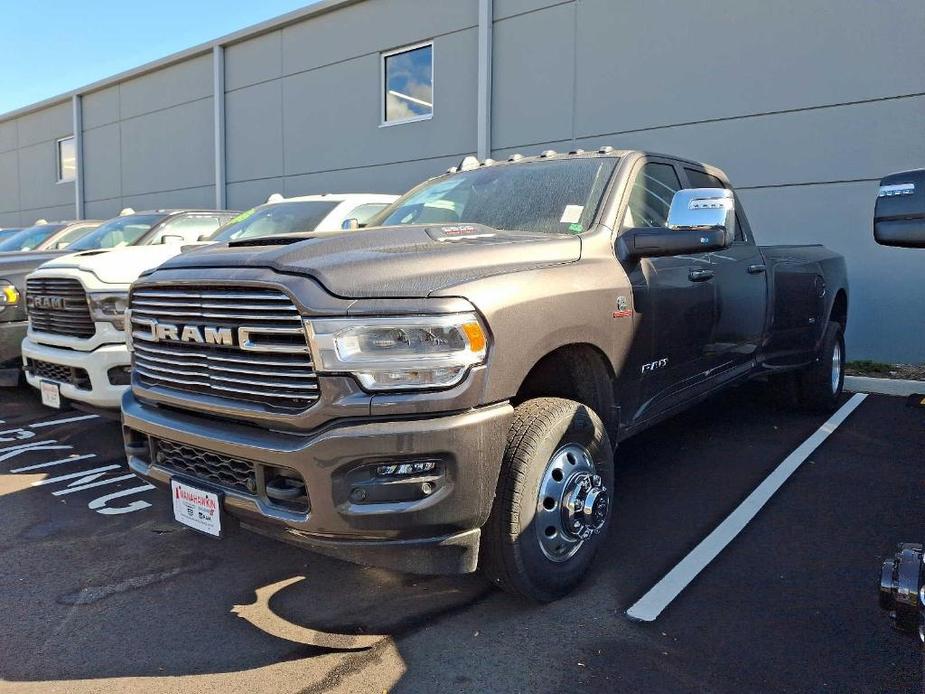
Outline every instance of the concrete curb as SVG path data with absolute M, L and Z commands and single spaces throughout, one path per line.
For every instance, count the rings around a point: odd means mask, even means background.
M 882 394 L 905 397 L 915 393 L 925 394 L 925 381 L 850 376 L 846 376 L 844 385 L 845 391 Z

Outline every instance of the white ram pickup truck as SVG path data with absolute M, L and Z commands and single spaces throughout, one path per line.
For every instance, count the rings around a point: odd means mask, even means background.
M 181 236 L 179 230 L 171 243 L 125 247 L 107 251 L 71 254 L 50 261 L 28 276 L 26 296 L 29 318 L 28 333 L 22 344 L 23 365 L 28 383 L 41 391 L 42 403 L 59 409 L 63 399 L 78 402 L 96 408 L 118 410 L 123 393 L 130 383 L 130 356 L 124 336 L 124 317 L 130 285 L 145 271 L 158 266 L 191 245 L 203 240 L 201 234 L 194 237 Z M 392 202 L 398 196 L 366 194 L 311 196 L 282 199 L 258 207 L 235 217 L 203 242 L 208 243 L 306 231 L 340 231 L 349 221 L 351 228 L 359 225 Z

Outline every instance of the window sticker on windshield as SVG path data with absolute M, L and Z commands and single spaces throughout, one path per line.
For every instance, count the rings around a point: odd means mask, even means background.
M 573 224 L 578 223 L 581 217 L 584 207 L 583 205 L 566 205 L 562 215 L 560 219 L 560 223 Z
M 237 223 L 243 221 L 247 219 L 255 213 L 256 208 L 252 208 L 244 212 L 243 212 L 229 221 L 228 224 L 232 224 Z
M 575 233 L 580 233 L 584 230 L 583 226 L 579 223 L 572 223 L 568 228 L 570 232 Z

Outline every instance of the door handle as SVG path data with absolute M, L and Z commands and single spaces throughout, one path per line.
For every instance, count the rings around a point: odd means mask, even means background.
M 766 265 L 762 264 L 754 264 L 748 266 L 747 270 L 749 274 L 758 274 L 762 273 L 766 271 Z
M 713 278 L 715 274 L 713 270 L 697 269 L 689 271 L 689 279 L 693 282 L 700 282 L 709 280 Z

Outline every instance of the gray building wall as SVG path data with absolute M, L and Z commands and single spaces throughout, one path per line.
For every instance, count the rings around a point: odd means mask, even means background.
M 73 130 L 71 102 L 64 103 L 16 118 L 0 121 L 0 226 L 16 226 L 30 224 L 40 217 L 50 221 L 74 217 L 74 183 L 57 183 L 57 163 L 56 140 L 70 135 Z
M 227 205 L 243 209 L 263 200 L 274 191 L 287 195 L 342 191 L 402 192 L 424 179 L 446 169 L 475 148 L 477 71 L 477 1 L 431 0 L 424 11 L 418 0 L 361 3 L 227 47 L 225 55 L 227 178 Z M 432 38 L 435 58 L 435 111 L 432 120 L 380 128 L 380 52 Z
M 877 247 L 869 224 L 878 181 L 883 174 L 925 163 L 925 44 L 921 40 L 925 6 L 920 0 L 788 0 L 771 4 L 760 0 L 566 0 L 493 0 L 490 131 L 493 156 L 602 145 L 659 150 L 713 163 L 731 175 L 761 243 L 823 243 L 847 256 L 852 285 L 848 345 L 851 357 L 925 362 L 925 292 L 916 291 L 922 252 Z M 372 0 L 337 5 L 329 0 L 312 16 L 289 17 L 215 42 L 224 49 L 224 87 L 216 104 L 211 44 L 160 66 L 83 91 L 83 196 L 86 216 L 108 217 L 123 207 L 214 206 L 216 168 L 224 172 L 227 207 L 243 209 L 263 201 L 270 193 L 401 192 L 477 149 L 479 0 Z M 0 120 L 0 224 L 74 214 L 74 184 L 54 184 L 54 140 L 71 132 L 72 115 L 70 101 Z M 428 120 L 380 128 L 380 52 L 424 40 L 434 40 L 434 117 Z M 224 111 L 224 167 L 216 167 L 214 113 Z

